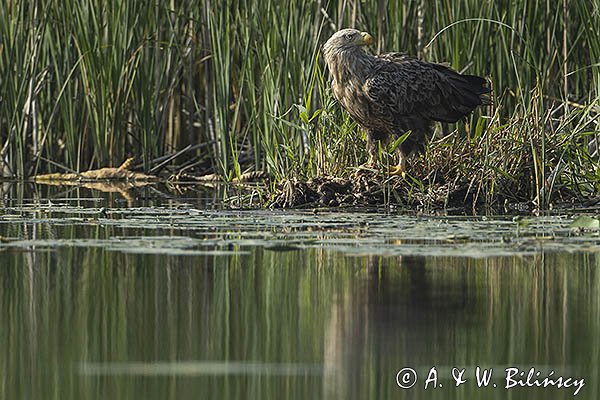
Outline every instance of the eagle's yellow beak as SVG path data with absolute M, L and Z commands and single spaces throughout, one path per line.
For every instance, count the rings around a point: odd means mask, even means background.
M 369 33 L 365 32 L 361 32 L 362 40 L 362 44 L 365 45 L 371 45 L 374 43 L 374 39 Z

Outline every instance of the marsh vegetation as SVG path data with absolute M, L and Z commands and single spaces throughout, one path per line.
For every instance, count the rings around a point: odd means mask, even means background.
M 355 26 L 372 33 L 378 42 L 373 51 L 401 51 L 432 61 L 447 61 L 458 70 L 488 76 L 494 89 L 494 105 L 472 116 L 467 130 L 463 124 L 441 128 L 424 156 L 412 161 L 410 177 L 401 183 L 406 193 L 458 193 L 472 203 L 494 204 L 527 202 L 542 210 L 560 201 L 582 201 L 598 196 L 599 159 L 597 140 L 600 129 L 600 1 L 446 1 L 438 0 L 361 2 L 356 0 L 318 0 L 297 2 L 242 0 L 143 3 L 114 0 L 107 1 L 19 2 L 10 0 L 0 3 L 0 155 L 3 177 L 24 178 L 41 173 L 70 172 L 119 165 L 129 156 L 136 157 L 138 170 L 167 176 L 176 172 L 197 175 L 216 173 L 227 182 L 247 171 L 266 171 L 272 178 L 270 189 L 295 178 L 301 181 L 322 176 L 348 177 L 365 160 L 363 134 L 333 100 L 319 47 L 337 28 Z

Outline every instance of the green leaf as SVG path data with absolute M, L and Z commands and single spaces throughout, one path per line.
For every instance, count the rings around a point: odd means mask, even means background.
M 304 123 L 309 124 L 309 120 L 308 115 L 306 112 L 302 112 L 299 114 L 300 118 Z
M 309 118 L 307 109 L 304 105 L 298 104 L 294 104 L 294 106 L 298 109 L 299 113 L 299 116 L 302 121 L 307 124 L 309 123 Z
M 396 150 L 397 147 L 399 146 L 408 138 L 412 131 L 408 130 L 410 131 L 408 131 L 402 135 L 392 143 L 389 149 L 389 151 L 390 153 Z
M 486 122 L 485 124 L 486 117 L 480 116 L 477 121 L 475 132 L 473 139 L 475 140 L 481 137 L 483 132 L 484 126 L 485 128 Z
M 310 119 L 311 122 L 321 114 L 322 110 L 323 109 L 317 109 L 313 114 L 311 118 Z
M 524 218 L 520 216 L 517 216 L 513 218 L 513 221 L 516 222 L 518 228 L 525 228 L 529 226 L 532 220 L 529 218 Z
M 596 218 L 588 216 L 578 216 L 569 226 L 574 229 L 596 230 L 600 229 L 600 220 Z

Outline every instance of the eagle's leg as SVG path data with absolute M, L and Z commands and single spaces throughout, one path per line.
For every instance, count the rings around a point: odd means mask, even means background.
M 367 144 L 368 160 L 366 166 L 368 168 L 373 168 L 373 169 L 377 168 L 378 162 L 378 145 L 379 139 L 376 133 L 371 131 L 367 131 Z
M 399 146 L 396 150 L 396 151 L 398 158 L 398 164 L 395 166 L 390 167 L 389 174 L 390 175 L 405 177 L 406 173 L 406 157 L 403 152 L 401 148 L 401 146 Z

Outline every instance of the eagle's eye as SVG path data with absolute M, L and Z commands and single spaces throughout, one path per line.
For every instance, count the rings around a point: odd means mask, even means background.
M 349 33 L 345 35 L 345 38 L 349 41 L 353 41 L 355 36 L 355 34 L 353 33 Z

